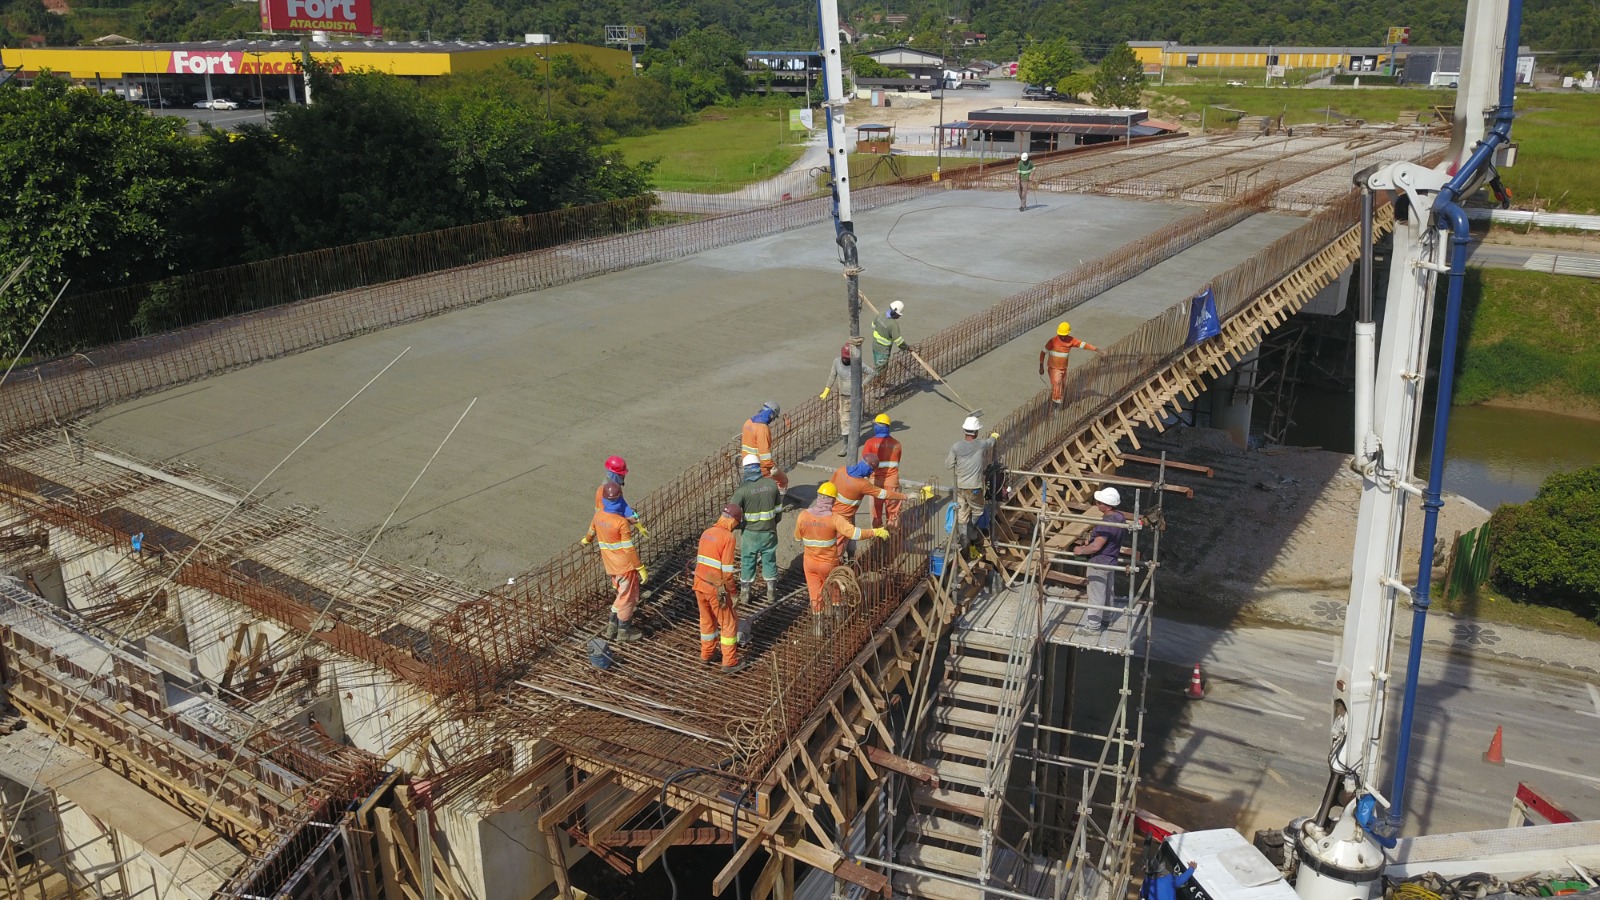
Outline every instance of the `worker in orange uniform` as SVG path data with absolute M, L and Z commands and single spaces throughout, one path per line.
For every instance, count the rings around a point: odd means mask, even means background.
M 838 467 L 832 477 L 832 484 L 837 490 L 837 497 L 834 503 L 834 513 L 852 526 L 862 498 L 870 495 L 877 500 L 907 500 L 909 496 L 877 485 L 871 479 L 877 468 L 879 460 L 876 456 L 866 454 L 854 465 Z M 842 552 L 849 539 L 841 534 L 836 542 Z
M 595 492 L 595 510 L 600 511 L 603 507 L 605 485 L 614 483 L 620 488 L 624 487 L 628 469 L 625 460 L 619 456 L 611 456 L 606 459 L 604 466 L 607 474 L 605 479 Z M 625 498 L 621 498 L 623 507 L 622 514 L 629 519 L 631 525 L 641 538 L 649 539 L 649 532 L 641 523 L 638 515 L 627 502 Z
M 899 469 L 902 451 L 901 443 L 891 436 L 891 418 L 886 414 L 879 414 L 874 421 L 874 436 L 868 439 L 863 446 L 863 457 L 872 456 L 878 460 L 871 478 L 874 487 L 891 491 L 897 490 L 899 483 Z M 890 499 L 881 499 L 875 496 L 873 500 L 872 524 L 874 528 L 887 524 L 892 526 L 898 524 L 901 507 L 901 501 Z
M 621 642 L 636 641 L 644 635 L 631 624 L 638 604 L 640 588 L 647 580 L 647 569 L 641 561 L 634 543 L 631 524 L 624 514 L 621 485 L 609 483 L 602 487 L 602 509 L 596 511 L 582 544 L 598 543 L 603 563 L 616 591 L 610 623 L 606 630 L 606 637 Z
M 768 400 L 758 412 L 744 423 L 741 438 L 741 455 L 754 455 L 760 460 L 761 476 L 772 478 L 779 488 L 781 503 L 788 486 L 788 478 L 783 471 L 776 469 L 772 446 L 770 423 L 782 413 L 777 402 Z
M 1048 341 L 1039 358 L 1039 374 L 1044 375 L 1048 366 L 1052 401 L 1059 406 L 1063 401 L 1065 376 L 1068 368 L 1068 355 L 1071 350 L 1081 348 L 1097 353 L 1101 352 L 1098 347 L 1071 336 L 1071 327 L 1069 322 L 1061 322 L 1058 327 L 1056 336 Z
M 799 513 L 793 537 L 802 544 L 803 564 L 813 617 L 813 634 L 820 638 L 823 633 L 823 615 L 830 611 L 824 609 L 822 594 L 823 582 L 840 563 L 839 548 L 844 542 L 874 537 L 885 538 L 890 534 L 886 528 L 863 530 L 836 513 L 839 493 L 834 483 L 825 482 L 818 487 L 816 499 L 810 507 Z
M 739 624 L 734 601 L 739 585 L 737 565 L 737 541 L 734 532 L 742 520 L 742 509 L 736 505 L 725 506 L 717 522 L 703 532 L 698 544 L 694 586 L 699 608 L 701 657 L 703 662 L 716 664 L 717 647 L 720 642 L 722 673 L 732 674 L 742 671 L 748 666 L 748 661 L 740 661 L 738 652 Z

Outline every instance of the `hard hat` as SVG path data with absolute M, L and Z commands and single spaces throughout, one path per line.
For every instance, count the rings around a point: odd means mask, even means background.
M 730 503 L 723 508 L 722 515 L 730 518 L 737 522 L 741 521 L 743 513 L 742 508 L 735 504 Z
M 1020 156 L 1021 161 L 1026 161 L 1029 159 L 1029 155 L 1027 152 L 1023 152 Z
M 763 404 L 763 408 L 771 411 L 775 415 L 779 415 L 781 411 L 778 403 L 774 401 L 768 401 Z
M 619 456 L 611 456 L 605 460 L 604 466 L 607 471 L 620 476 L 626 476 L 628 472 L 627 464 L 623 458 Z
M 850 344 L 847 343 L 841 346 L 841 361 L 847 364 L 851 363 L 851 351 Z
M 1114 507 L 1120 505 L 1121 499 L 1120 494 L 1115 487 L 1108 486 L 1094 493 L 1094 498 L 1097 502 Z
M 754 454 L 745 454 L 741 460 L 741 467 L 755 466 L 759 466 L 761 462 L 758 456 Z
M 867 464 L 876 469 L 879 463 L 878 455 L 869 453 L 862 455 L 861 462 Z
M 1071 330 L 1070 322 L 1062 322 L 1058 325 L 1057 332 L 1057 336 L 1066 336 L 1070 334 Z
M 817 488 L 817 493 L 822 496 L 826 496 L 832 498 L 837 498 L 838 494 L 836 486 L 831 482 L 824 482 Z
M 884 425 L 890 425 L 893 423 L 887 414 L 879 414 L 874 420 L 875 424 Z
M 894 300 L 889 305 L 889 310 L 895 313 L 897 316 L 903 314 L 904 304 L 901 300 Z
M 969 432 L 976 432 L 982 429 L 981 422 L 977 416 L 969 416 L 962 422 L 962 430 Z
M 602 486 L 602 497 L 606 500 L 616 500 L 621 498 L 623 493 L 622 486 L 616 483 L 609 481 Z

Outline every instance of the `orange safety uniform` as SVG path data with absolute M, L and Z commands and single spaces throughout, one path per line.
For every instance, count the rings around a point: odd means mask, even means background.
M 746 420 L 743 425 L 741 441 L 741 454 L 754 454 L 760 459 L 762 476 L 770 476 L 774 468 L 774 459 L 772 453 L 772 439 L 769 425 L 751 420 Z
M 1040 355 L 1040 369 L 1048 368 L 1052 401 L 1061 402 L 1064 395 L 1064 381 L 1068 366 L 1068 357 L 1071 350 L 1081 348 L 1092 351 L 1098 351 L 1097 347 L 1070 335 L 1065 337 L 1058 335 L 1048 341 Z
M 873 485 L 892 492 L 898 490 L 902 447 L 898 440 L 890 436 L 879 437 L 875 436 L 866 441 L 862 448 L 862 456 L 870 455 L 877 456 L 878 464 L 871 478 Z M 898 524 L 902 503 L 898 500 L 873 497 L 872 527 L 882 527 L 886 520 L 889 525 Z
M 694 578 L 694 588 L 699 608 L 701 658 L 707 662 L 713 659 L 720 641 L 722 665 L 728 667 L 737 666 L 738 620 L 734 606 L 734 598 L 739 589 L 737 540 L 733 531 L 733 519 L 723 516 L 700 536 Z
M 869 534 L 836 513 L 825 516 L 817 515 L 807 509 L 797 516 L 794 538 L 802 544 L 803 564 L 812 611 L 817 614 L 823 611 L 822 589 L 825 579 L 839 564 L 839 550 L 845 541 L 861 538 Z
M 613 606 L 620 624 L 630 622 L 637 608 L 640 587 L 639 572 L 642 564 L 633 540 L 630 523 L 624 516 L 602 510 L 595 513 L 585 539 L 597 542 L 606 572 L 611 578 L 617 593 Z
M 848 475 L 847 466 L 839 466 L 830 479 L 838 491 L 838 496 L 834 501 L 834 513 L 852 526 L 861 500 L 864 496 L 871 496 L 878 500 L 905 500 L 908 496 L 889 489 L 877 486 L 872 479 Z M 849 540 L 855 539 L 841 533 L 837 540 L 838 548 L 842 551 Z

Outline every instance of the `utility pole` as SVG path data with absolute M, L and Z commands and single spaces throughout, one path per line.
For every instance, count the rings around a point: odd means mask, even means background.
M 944 101 L 945 93 L 948 88 L 947 65 L 949 48 L 947 43 L 940 61 L 939 125 L 936 131 L 937 148 L 936 153 L 936 168 L 933 178 L 934 182 L 940 182 L 942 171 L 942 151 L 945 137 L 944 124 L 945 120 L 944 111 Z
M 832 202 L 837 241 L 847 286 L 846 296 L 851 350 L 850 373 L 850 407 L 846 448 L 847 457 L 853 461 L 859 454 L 860 428 L 863 409 L 862 384 L 862 343 L 860 325 L 859 259 L 850 206 L 850 178 L 844 118 L 845 101 L 840 47 L 837 0 L 818 0 L 820 36 L 823 55 L 824 107 L 828 131 L 830 168 L 832 176 Z

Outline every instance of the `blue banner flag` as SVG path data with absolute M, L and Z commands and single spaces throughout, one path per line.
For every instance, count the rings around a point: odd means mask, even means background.
M 1191 345 L 1199 343 L 1216 336 L 1220 333 L 1220 323 L 1212 288 L 1208 287 L 1191 299 L 1190 322 L 1187 343 Z

